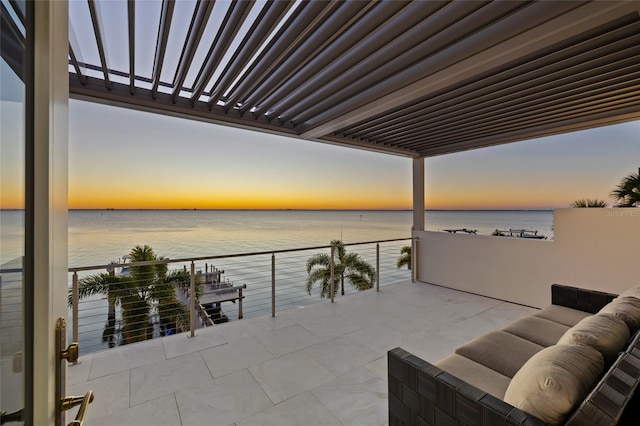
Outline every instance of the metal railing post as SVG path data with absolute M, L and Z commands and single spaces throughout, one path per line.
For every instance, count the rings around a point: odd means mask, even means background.
M 331 303 L 335 303 L 335 297 L 334 299 L 335 294 L 334 269 L 335 264 L 334 260 L 335 246 L 331 246 L 330 268 L 330 287 L 331 299 Z
M 276 300 L 275 296 L 276 288 L 275 262 L 275 253 L 272 253 L 272 257 L 271 262 L 272 265 L 271 270 L 271 280 L 272 284 L 271 293 L 271 301 L 272 313 L 272 317 L 276 316 Z
M 411 250 L 411 279 L 413 283 L 415 283 L 417 279 L 417 274 L 418 266 L 416 261 L 417 259 L 417 239 L 412 239 L 411 242 L 412 249 Z
M 379 292 L 380 290 L 380 246 L 378 242 L 376 245 L 376 291 Z
M 238 297 L 239 295 L 238 304 L 238 319 L 243 319 L 243 290 L 241 287 L 238 291 Z
M 79 298 L 78 277 L 77 272 L 73 272 L 72 283 L 72 339 L 74 343 L 79 343 L 79 305 Z M 73 364 L 79 364 L 77 359 L 73 361 Z
M 191 261 L 190 278 L 190 333 L 190 337 L 195 337 L 195 307 L 196 303 L 195 280 L 195 266 L 194 261 Z

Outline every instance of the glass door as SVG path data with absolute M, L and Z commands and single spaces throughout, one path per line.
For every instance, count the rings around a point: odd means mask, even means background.
M 21 424 L 15 412 L 24 408 L 24 316 L 25 308 L 23 267 L 25 255 L 25 213 L 26 103 L 25 69 L 26 33 L 25 22 L 26 16 L 25 1 L 11 1 L 1 0 L 0 79 L 0 409 L 3 413 L 3 421 L 12 424 Z

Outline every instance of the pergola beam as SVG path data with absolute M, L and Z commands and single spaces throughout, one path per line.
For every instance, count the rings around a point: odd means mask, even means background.
M 292 3 L 280 1 L 269 1 L 263 8 L 260 14 L 240 44 L 241 48 L 237 49 L 212 87 L 208 104 L 210 110 L 220 99 L 223 94 L 239 73 L 249 65 L 249 61 L 257 55 L 257 49 L 266 42 L 268 36 L 272 31 L 284 18 Z
M 133 95 L 135 94 L 135 0 L 128 0 L 127 5 L 127 10 L 128 30 L 129 52 L 129 80 L 130 94 Z
M 194 83 L 194 90 L 191 96 L 190 101 L 192 105 L 197 101 L 204 91 L 206 86 L 219 65 L 223 57 L 227 52 L 235 36 L 246 19 L 251 7 L 255 3 L 243 2 L 232 2 L 229 7 L 220 28 L 215 37 L 206 59 Z
M 162 70 L 164 63 L 164 58 L 167 46 L 167 42 L 171 25 L 171 22 L 175 5 L 175 0 L 163 0 L 162 3 L 158 29 L 158 34 L 156 42 L 153 67 L 151 81 L 152 79 L 152 85 L 151 94 L 153 99 L 156 99 L 158 88 L 160 82 Z
M 102 17 L 95 0 L 88 0 L 88 4 L 92 22 L 100 60 L 102 70 L 104 78 L 104 83 L 107 89 L 111 90 L 111 83 L 109 75 L 109 69 L 105 44 L 105 41 L 101 29 L 105 27 L 102 23 Z
M 469 78 L 483 73 L 521 57 L 531 54 L 545 47 L 576 36 L 594 27 L 602 25 L 626 14 L 638 13 L 638 6 L 632 2 L 624 3 L 617 2 L 613 3 L 592 2 L 580 6 L 562 15 L 534 27 L 440 71 L 354 109 L 326 120 L 310 121 L 303 123 L 301 137 L 306 138 L 316 138 L 366 120 L 386 111 L 397 108 L 450 86 L 455 85 Z
M 183 90 L 183 84 L 189 71 L 192 62 L 201 40 L 209 18 L 214 7 L 215 2 L 212 0 L 198 0 L 195 7 L 192 19 L 183 48 L 181 53 L 173 83 L 172 99 L 174 103 L 181 90 Z

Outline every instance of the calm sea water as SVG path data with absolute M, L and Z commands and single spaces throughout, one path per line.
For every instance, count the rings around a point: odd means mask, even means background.
M 120 259 L 137 244 L 149 244 L 157 254 L 173 259 L 213 256 L 327 245 L 333 239 L 341 239 L 346 243 L 405 238 L 409 238 L 412 222 L 412 211 L 126 211 L 69 211 L 68 244 L 70 267 L 103 265 Z M 552 239 L 553 235 L 553 211 L 427 211 L 425 229 L 436 231 L 464 228 L 477 230 L 479 234 L 489 235 L 496 229 L 522 228 L 535 229 Z M 224 279 L 230 279 L 235 284 L 246 284 L 244 310 L 245 317 L 268 314 L 271 306 L 271 255 L 217 259 L 215 265 L 225 270 Z M 306 261 L 316 250 L 278 254 L 276 272 L 277 292 L 277 310 L 304 306 L 321 300 L 316 287 L 309 296 L 304 285 L 307 277 Z M 97 295 L 80 301 L 80 343 L 84 353 L 107 349 L 101 338 L 107 314 L 107 303 L 104 297 Z M 22 251 L 23 215 L 18 211 L 2 211 L 0 265 L 14 264 Z M 402 247 L 408 240 L 380 245 L 380 263 L 381 285 L 407 280 L 411 275 L 407 269 L 398 270 L 395 264 Z M 360 254 L 364 260 L 374 265 L 376 261 L 376 245 L 362 245 L 346 248 Z M 238 318 L 237 304 L 225 303 L 223 308 L 230 319 Z M 104 269 L 78 273 L 81 278 Z M 205 269 L 205 262 L 198 262 L 197 269 Z M 356 291 L 347 286 L 347 294 Z
M 137 244 L 149 244 L 158 253 L 170 258 L 204 256 L 292 248 L 328 244 L 331 239 L 343 238 L 344 243 L 409 237 L 413 214 L 408 211 L 179 211 L 69 211 L 69 266 L 101 265 L 120 258 Z M 476 229 L 478 234 L 489 235 L 496 229 L 522 228 L 535 229 L 549 238 L 553 238 L 553 211 L 427 211 L 425 229 L 436 231 L 454 228 Z M 12 260 L 22 253 L 22 211 L 2 211 L 0 265 Z

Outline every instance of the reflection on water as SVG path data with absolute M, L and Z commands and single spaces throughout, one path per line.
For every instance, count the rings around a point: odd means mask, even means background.
M 201 211 L 92 211 L 86 211 L 70 211 L 69 216 L 69 266 L 76 266 L 104 264 L 119 259 L 137 244 L 150 244 L 157 253 L 172 258 L 203 256 L 290 248 L 328 244 L 329 240 L 341 238 L 346 242 L 409 237 L 413 214 L 409 211 Z M 427 211 L 426 216 L 426 229 L 435 231 L 452 228 L 478 229 L 478 234 L 489 235 L 496 229 L 522 228 L 535 229 L 549 238 L 553 237 L 553 211 Z M 22 238 L 23 215 L 22 211 L 3 211 L 1 264 L 21 255 L 23 244 Z

